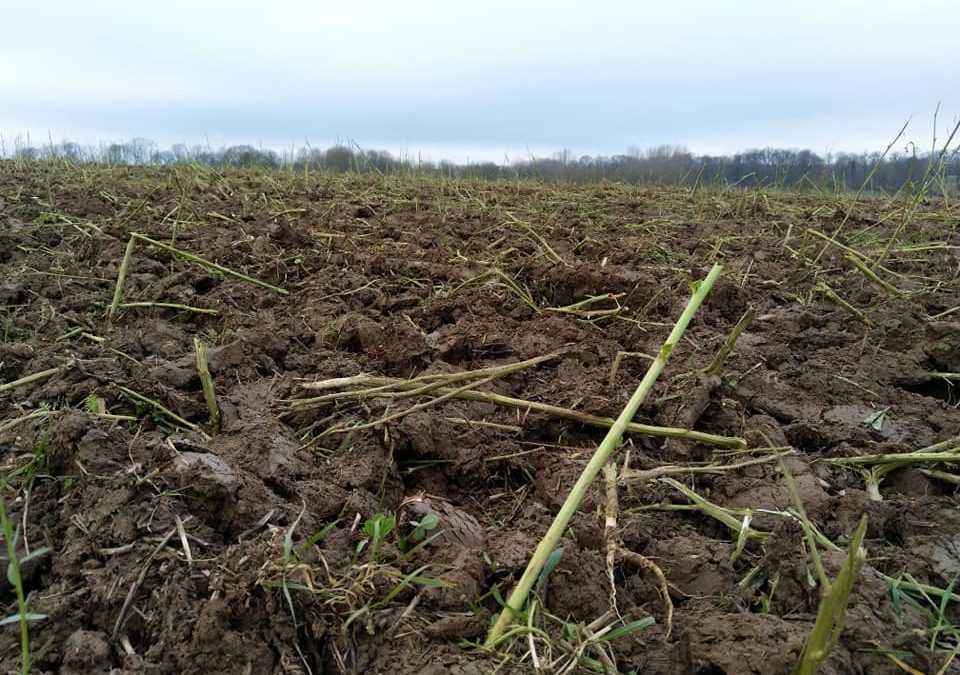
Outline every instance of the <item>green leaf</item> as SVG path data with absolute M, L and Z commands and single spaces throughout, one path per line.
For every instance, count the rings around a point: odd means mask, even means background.
M 942 618 L 945 615 L 947 607 L 949 603 L 955 587 L 958 581 L 958 577 L 956 575 L 944 590 L 944 592 L 941 597 L 939 608 L 939 613 Z
M 616 639 L 642 630 L 654 624 L 655 620 L 651 615 L 642 619 L 633 621 L 611 631 L 601 638 L 606 641 L 612 641 Z
M 88 412 L 94 414 L 99 414 L 103 408 L 103 399 L 95 394 L 91 394 L 83 401 L 84 409 Z
M 405 552 L 405 555 L 409 556 L 414 554 L 418 551 L 424 548 L 431 543 L 437 538 L 444 533 L 442 530 L 430 536 L 425 538 L 420 542 L 409 550 Z
M 862 424 L 873 428 L 874 430 L 881 431 L 886 418 L 889 407 L 886 407 L 875 412 L 867 416 L 862 420 Z
M 429 587 L 440 588 L 446 588 L 451 587 L 452 583 L 446 580 L 420 576 L 413 576 L 408 579 L 411 583 Z
M 903 593 L 900 588 L 900 580 L 898 579 L 890 583 L 890 593 L 893 606 L 896 614 L 901 615 L 903 610 L 902 601 Z
M 305 503 L 302 509 L 285 534 L 283 548 L 283 557 L 285 562 L 290 561 L 292 557 L 293 543 L 293 535 L 307 509 Z
M 306 551 L 324 539 L 335 526 L 339 523 L 339 518 L 330 523 L 306 540 L 298 549 L 298 554 L 301 555 Z
M 377 513 L 366 521 L 365 521 L 363 530 L 366 535 L 373 539 L 375 543 L 382 541 L 395 528 L 396 522 L 394 518 L 381 513 Z
M 31 552 L 19 560 L 19 564 L 22 566 L 28 562 L 35 559 L 39 558 L 49 553 L 51 549 L 48 547 L 41 547 Z
M 439 524 L 439 518 L 436 514 L 430 513 L 422 518 L 417 525 L 417 529 L 421 529 L 424 531 L 428 531 L 436 528 Z
M 436 587 L 446 587 L 450 586 L 450 582 L 420 576 L 421 573 L 431 566 L 428 564 L 420 567 L 402 578 L 400 582 L 379 601 L 373 605 L 373 608 L 378 608 L 388 603 L 392 600 L 409 585 L 414 584 Z
M 18 614 L 10 615 L 0 620 L 0 626 L 12 624 L 21 622 L 21 615 L 27 621 L 39 621 L 48 618 L 48 615 L 27 612 L 25 615 Z
M 297 627 L 298 624 L 294 604 L 286 579 L 285 578 L 281 584 L 282 593 L 287 602 L 288 606 L 294 626 Z
M 563 547 L 559 547 L 550 554 L 541 570 L 534 587 L 536 591 L 539 591 L 550 575 L 558 563 L 564 551 Z
M 286 581 L 281 582 L 285 590 L 294 590 L 311 593 L 316 592 L 309 587 L 301 583 Z
M 367 614 L 370 610 L 369 605 L 364 605 L 350 614 L 343 624 L 344 629 L 348 628 L 355 620 Z

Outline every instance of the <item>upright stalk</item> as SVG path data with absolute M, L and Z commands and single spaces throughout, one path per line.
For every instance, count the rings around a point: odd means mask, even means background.
M 610 429 L 576 482 L 556 517 L 537 547 L 524 572 L 510 596 L 498 619 L 489 632 L 484 646 L 489 649 L 495 645 L 498 639 L 521 612 L 528 596 L 547 559 L 558 544 L 572 517 L 579 507 L 589 487 L 614 450 L 619 446 L 628 424 L 634 417 L 662 372 L 669 357 L 722 271 L 722 267 L 715 264 L 705 279 L 698 283 L 688 304 L 636 390 Z
M 125 281 L 132 256 L 136 247 L 137 239 L 132 235 L 127 243 L 124 255 L 121 261 L 115 286 L 113 299 L 108 310 L 108 319 L 112 320 L 120 305 Z
M 821 590 L 821 601 L 818 610 L 817 617 L 793 671 L 794 675 L 815 675 L 832 650 L 836 645 L 842 632 L 847 607 L 852 589 L 866 558 L 866 552 L 862 546 L 867 524 L 867 517 L 863 515 L 851 539 L 846 557 L 835 579 L 822 585 Z M 812 538 L 808 540 L 811 550 L 815 550 L 815 543 Z
M 218 435 L 220 431 L 220 413 L 216 397 L 215 388 L 213 380 L 208 366 L 206 345 L 199 336 L 195 336 L 194 339 L 198 372 L 201 382 L 205 400 L 209 413 L 210 434 L 214 436 Z

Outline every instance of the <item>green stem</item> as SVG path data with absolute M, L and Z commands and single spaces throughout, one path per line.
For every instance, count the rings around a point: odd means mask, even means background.
M 211 435 L 215 436 L 219 434 L 220 428 L 220 413 L 216 397 L 214 383 L 208 367 L 206 344 L 199 337 L 195 335 L 194 340 L 198 372 L 201 382 L 205 400 L 208 408 Z
M 132 235 L 128 241 L 123 258 L 121 262 L 111 304 L 108 310 L 108 320 L 112 320 L 116 312 L 119 307 L 122 296 L 125 279 L 127 275 L 131 259 L 136 246 L 137 241 L 136 236 Z
M 870 319 L 860 310 L 849 303 L 841 297 L 824 282 L 820 282 L 815 288 L 824 294 L 833 302 L 850 313 L 862 323 L 867 326 L 872 326 Z
M 717 353 L 714 359 L 708 367 L 705 372 L 709 374 L 720 376 L 722 372 L 725 361 L 735 346 L 738 339 L 752 321 L 755 315 L 755 308 L 750 306 L 742 316 Z
M 21 675 L 29 675 L 30 664 L 28 617 L 26 609 L 26 599 L 20 574 L 18 553 L 16 549 L 17 538 L 7 514 L 4 502 L 0 494 L 0 524 L 6 544 L 8 559 L 8 575 L 15 590 L 20 618 L 21 636 Z M 0 481 L 0 491 L 5 487 L 5 483 Z
M 902 299 L 907 297 L 906 293 L 888 282 L 882 279 L 865 265 L 858 256 L 848 254 L 845 258 L 848 262 L 865 276 L 872 283 L 881 288 Z
M 538 546 L 494 626 L 490 629 L 484 646 L 491 649 L 520 612 L 545 562 L 555 548 L 593 481 L 612 453 L 620 444 L 627 427 L 645 400 L 665 366 L 667 360 L 722 271 L 721 265 L 714 265 L 707 276 L 698 286 L 653 363 L 578 479 L 556 517 Z
M 836 644 L 842 631 L 847 607 L 853 586 L 866 559 L 866 551 L 861 547 L 866 532 L 867 518 L 863 516 L 850 542 L 846 558 L 836 578 L 821 589 L 822 597 L 816 620 L 802 651 L 794 670 L 794 675 L 815 675 L 821 664 L 828 656 Z M 814 543 L 810 541 L 811 548 Z

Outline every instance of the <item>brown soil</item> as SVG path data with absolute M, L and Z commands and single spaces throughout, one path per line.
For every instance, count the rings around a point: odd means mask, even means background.
M 562 357 L 484 386 L 488 391 L 615 417 L 646 370 L 644 358 L 626 357 L 612 385 L 607 379 L 617 351 L 655 353 L 689 297 L 689 284 L 718 260 L 726 269 L 636 420 L 746 437 L 753 447 L 790 446 L 798 451 L 790 461 L 809 516 L 825 535 L 842 544 L 862 514 L 869 515 L 867 563 L 855 589 L 842 638 L 823 669 L 830 673 L 901 673 L 890 654 L 922 672 L 936 672 L 954 646 L 948 633 L 929 650 L 929 617 L 907 604 L 897 608 L 881 575 L 906 573 L 943 589 L 960 573 L 960 519 L 953 487 L 910 467 L 891 474 L 881 486 L 882 502 L 868 499 L 861 474 L 819 462 L 824 457 L 911 451 L 960 434 L 954 388 L 926 371 L 960 372 L 960 314 L 931 317 L 959 305 L 957 214 L 927 204 L 910 225 L 904 243 L 943 242 L 948 246 L 892 253 L 887 279 L 912 295 L 900 300 L 852 269 L 834 247 L 813 263 L 823 244 L 804 230 L 834 231 L 843 215 L 836 197 L 652 190 L 607 186 L 576 188 L 232 171 L 193 168 L 128 169 L 1 163 L 0 168 L 0 296 L 3 306 L 0 383 L 56 367 L 58 374 L 0 393 L 0 426 L 48 408 L 0 434 L 6 474 L 5 508 L 25 533 L 19 547 L 52 549 L 23 569 L 30 610 L 49 617 L 30 626 L 36 673 L 534 673 L 525 638 L 490 656 L 476 649 L 499 606 L 492 588 L 506 595 L 604 432 L 569 421 L 475 402 L 448 401 L 373 429 L 322 437 L 333 426 L 373 421 L 410 403 L 372 398 L 285 416 L 285 401 L 306 396 L 301 382 L 368 373 L 402 378 L 488 367 L 561 351 Z M 617 610 L 626 621 L 653 615 L 656 625 L 610 643 L 620 673 L 789 673 L 820 601 L 799 526 L 779 516 L 758 513 L 753 526 L 773 533 L 730 561 L 737 542 L 721 524 L 695 512 L 646 507 L 688 503 L 666 483 L 651 481 L 619 490 L 621 543 L 663 568 L 676 612 L 669 638 L 655 577 L 623 559 L 614 568 Z M 564 552 L 541 598 L 552 616 L 587 625 L 611 609 L 605 557 L 602 480 L 597 482 L 562 542 Z M 776 462 L 722 474 L 680 477 L 706 498 L 729 508 L 786 509 L 793 503 Z M 122 300 L 176 303 L 218 310 L 215 315 L 152 307 L 123 309 L 111 324 L 105 317 L 130 231 L 136 231 L 289 290 L 285 297 L 141 245 L 133 256 Z M 204 429 L 209 419 L 195 362 L 194 336 L 210 342 L 209 363 L 222 416 L 220 435 L 186 432 L 117 389 L 127 386 Z M 867 252 L 879 252 L 897 221 L 888 202 L 859 204 L 838 240 Z M 627 444 L 632 469 L 711 460 L 711 446 L 635 436 Z M 606 293 L 621 294 L 619 315 L 594 319 L 532 308 L 494 278 L 460 286 L 495 266 L 516 280 L 539 308 L 560 307 Z M 699 375 L 749 305 L 758 312 L 717 379 Z M 0 668 L 19 672 L 19 631 L 10 625 L 0 629 Z M 364 528 L 376 513 L 397 518 L 397 528 L 376 552 Z M 870 317 L 868 327 L 814 289 L 822 281 Z M 412 552 L 414 521 L 437 517 L 437 537 Z M 443 587 L 400 582 L 415 570 Z M 862 421 L 884 407 L 887 418 L 878 431 Z M 18 610 L 8 583 L 0 596 L 10 615 Z M 827 570 L 835 572 L 843 556 L 824 551 Z

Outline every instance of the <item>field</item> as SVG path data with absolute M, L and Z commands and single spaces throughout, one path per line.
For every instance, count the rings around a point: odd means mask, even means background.
M 821 673 L 960 673 L 955 581 L 960 572 L 960 514 L 954 494 L 960 478 L 960 395 L 960 208 L 943 200 L 766 191 L 557 185 L 174 166 L 163 168 L 4 162 L 0 164 L 0 440 L 8 579 L 1 597 L 12 620 L 0 629 L 1 670 L 20 673 L 28 652 L 33 672 L 98 673 L 700 673 L 790 673 L 811 631 L 827 585 L 858 552 L 849 542 L 864 514 L 866 559 L 847 599 L 843 629 Z M 724 268 L 638 413 L 607 470 L 593 482 L 511 633 L 483 651 L 488 628 L 582 470 L 657 355 L 699 281 L 718 262 Z

